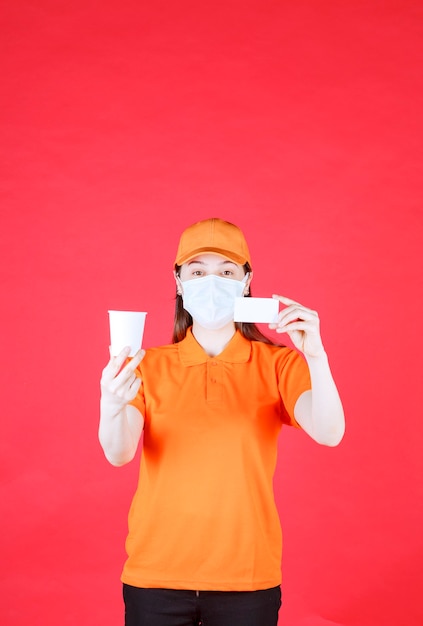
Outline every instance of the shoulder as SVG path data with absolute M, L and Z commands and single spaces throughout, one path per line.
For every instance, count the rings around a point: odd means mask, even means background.
M 145 349 L 145 355 L 139 366 L 140 371 L 144 373 L 158 368 L 161 364 L 168 363 L 177 359 L 178 357 L 178 344 L 169 344 L 166 345 L 151 347 Z
M 283 360 L 298 356 L 302 357 L 301 353 L 294 349 L 289 347 L 266 343 L 261 341 L 251 341 L 252 351 L 258 354 L 269 357 L 267 358 L 281 359 Z
M 275 369 L 280 370 L 290 367 L 298 367 L 307 370 L 308 368 L 305 358 L 300 352 L 295 349 L 285 346 L 280 346 L 257 341 L 251 341 L 252 351 L 252 359 L 258 362 L 266 362 L 272 365 Z
M 178 343 L 173 343 L 175 344 L 170 344 L 152 347 L 146 349 L 146 353 L 144 359 L 145 360 L 152 360 L 165 357 L 170 357 L 173 355 L 178 353 Z

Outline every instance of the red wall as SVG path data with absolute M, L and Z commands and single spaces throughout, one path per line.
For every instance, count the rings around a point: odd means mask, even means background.
M 137 476 L 137 462 L 117 470 L 106 463 L 97 441 L 99 377 L 108 355 L 107 308 L 147 309 L 146 347 L 170 341 L 174 288 L 171 271 L 178 235 L 190 222 L 216 215 L 240 224 L 248 237 L 254 260 L 254 295 L 266 296 L 277 291 L 320 311 L 322 332 L 345 406 L 348 432 L 338 449 L 321 448 L 302 433 L 286 429 L 281 439 L 276 491 L 284 529 L 284 602 L 280 622 L 287 626 L 317 626 L 334 623 L 353 626 L 421 626 L 422 498 L 421 403 L 422 305 L 421 286 L 422 4 L 409 1 L 217 0 L 207 3 L 190 1 L 78 0 L 71 2 L 17 0 L 3 4 L 1 107 L 1 326 L 2 369 L 1 378 L 1 613 L 3 625 L 122 624 L 120 573 L 123 558 L 127 511 Z

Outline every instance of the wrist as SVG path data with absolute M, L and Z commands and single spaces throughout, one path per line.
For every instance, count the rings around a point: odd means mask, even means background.
M 113 419 L 119 416 L 126 407 L 126 403 L 124 402 L 109 401 L 103 398 L 100 401 L 100 413 L 102 418 Z
M 304 356 L 309 363 L 327 362 L 328 358 L 327 354 L 325 350 L 322 345 L 322 349 L 314 353 L 309 354 L 304 352 Z

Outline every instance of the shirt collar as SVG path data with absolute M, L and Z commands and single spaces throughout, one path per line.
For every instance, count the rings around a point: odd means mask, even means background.
M 196 365 L 205 363 L 209 360 L 218 360 L 233 363 L 240 363 L 247 362 L 250 357 L 251 351 L 251 342 L 243 336 L 238 329 L 223 351 L 215 357 L 210 357 L 196 340 L 192 333 L 191 326 L 187 331 L 185 338 L 177 344 L 181 361 L 184 366 Z

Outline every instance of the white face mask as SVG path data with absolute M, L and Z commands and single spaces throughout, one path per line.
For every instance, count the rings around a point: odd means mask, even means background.
M 214 275 L 210 275 L 196 279 L 189 280 L 182 283 L 183 289 L 183 306 L 191 315 L 194 320 L 204 328 L 211 330 L 216 330 L 221 328 L 230 322 L 234 317 L 234 312 L 235 298 L 242 296 L 248 276 L 247 273 L 242 281 L 225 278 Z

